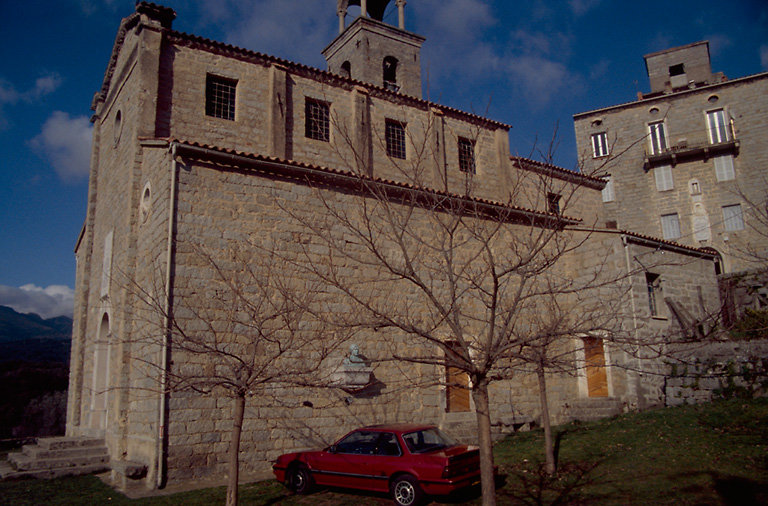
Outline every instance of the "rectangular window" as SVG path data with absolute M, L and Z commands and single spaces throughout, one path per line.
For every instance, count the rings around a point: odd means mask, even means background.
M 446 412 L 465 412 L 470 411 L 470 402 L 469 379 L 468 374 L 463 370 L 459 368 L 446 365 Z M 448 343 L 452 349 L 458 349 L 458 343 Z
M 730 138 L 728 126 L 723 109 L 716 110 L 707 112 L 707 125 L 710 141 L 712 144 L 716 144 L 726 142 L 730 140 Z
M 602 191 L 602 202 L 611 202 L 615 200 L 614 181 L 611 175 L 607 175 L 609 176 L 602 178 L 607 181 L 606 185 Z
M 667 145 L 664 122 L 659 122 L 651 123 L 648 125 L 649 131 L 651 154 L 660 154 L 667 150 Z
M 470 139 L 459 137 L 458 141 L 458 145 L 459 167 L 461 171 L 473 174 L 475 173 L 475 155 L 474 151 L 475 143 Z
M 312 139 L 329 142 L 330 138 L 330 107 L 328 103 L 306 98 L 305 105 L 305 136 Z
M 645 272 L 648 295 L 649 306 L 650 316 L 658 316 L 657 294 L 660 290 L 660 284 L 659 275 L 651 272 Z
M 206 115 L 227 120 L 235 120 L 235 105 L 237 81 L 209 74 L 206 76 Z
M 734 164 L 732 155 L 723 155 L 714 157 L 714 163 L 717 181 L 726 181 L 735 179 L 735 175 Z
M 548 212 L 559 215 L 561 211 L 560 204 L 561 199 L 561 195 L 553 193 L 548 193 L 547 198 L 548 208 Z
M 591 135 L 593 151 L 593 157 L 595 158 L 607 156 L 609 152 L 607 140 L 607 132 L 601 132 Z
M 386 120 L 385 128 L 386 148 L 388 156 L 400 159 L 406 159 L 405 130 L 404 124 L 391 120 Z
M 734 231 L 743 230 L 745 227 L 742 209 L 740 204 L 734 205 L 722 206 L 724 226 L 726 231 Z
M 655 179 L 656 185 L 658 191 L 665 191 L 672 190 L 674 187 L 672 171 L 672 167 L 669 165 L 662 165 L 654 168 Z
M 669 240 L 673 240 L 681 237 L 680 223 L 678 214 L 676 213 L 662 215 L 661 218 L 662 230 L 663 238 Z

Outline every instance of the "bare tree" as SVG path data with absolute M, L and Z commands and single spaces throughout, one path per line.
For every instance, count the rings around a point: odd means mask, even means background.
M 133 339 L 135 347 L 134 360 L 145 369 L 148 378 L 157 378 L 162 393 L 186 392 L 229 397 L 232 401 L 232 426 L 227 454 L 228 468 L 227 505 L 235 505 L 238 501 L 239 459 L 241 433 L 247 400 L 256 396 L 279 405 L 279 398 L 285 389 L 298 386 L 321 387 L 331 381 L 323 371 L 330 371 L 322 364 L 339 347 L 349 334 L 336 329 L 328 329 L 313 315 L 325 301 L 318 286 L 296 276 L 289 266 L 281 265 L 274 252 L 253 241 L 230 246 L 228 251 L 212 250 L 191 242 L 184 243 L 188 263 L 196 266 L 196 281 L 172 296 L 173 304 L 167 304 L 167 294 L 157 286 L 148 287 L 136 281 L 129 281 L 129 287 L 141 303 L 137 312 L 142 330 Z
M 390 356 L 378 359 L 431 365 L 436 383 L 471 390 L 478 429 L 484 504 L 495 504 L 489 385 L 533 366 L 541 380 L 543 414 L 547 425 L 545 371 L 574 369 L 573 337 L 615 331 L 613 318 L 597 318 L 598 314 L 610 314 L 615 295 L 584 311 L 585 290 L 615 290 L 605 268 L 606 253 L 597 245 L 590 246 L 594 261 L 575 276 L 574 253 L 590 244 L 592 235 L 588 227 L 573 232 L 566 229 L 581 223 L 567 214 L 582 197 L 582 179 L 544 164 L 535 171 L 517 170 L 506 202 L 494 202 L 480 198 L 472 170 L 464 172 L 457 192 L 444 172 L 441 183 L 425 181 L 436 155 L 424 146 L 432 125 L 423 126 L 427 133 L 418 139 L 409 138 L 415 154 L 408 162 L 393 161 L 401 183 L 376 179 L 359 170 L 342 177 L 355 198 L 341 198 L 317 184 L 314 195 L 324 212 L 309 215 L 291 206 L 282 207 L 293 220 L 300 222 L 316 242 L 325 246 L 326 255 L 318 255 L 316 250 L 305 250 L 304 265 L 316 279 L 357 309 L 334 323 L 340 327 L 389 332 Z M 455 383 L 455 377 L 442 371 L 460 371 L 469 381 Z M 548 431 L 548 461 L 552 454 L 551 436 Z M 586 317 L 572 317 L 579 308 Z M 558 312 L 547 311 L 558 305 Z

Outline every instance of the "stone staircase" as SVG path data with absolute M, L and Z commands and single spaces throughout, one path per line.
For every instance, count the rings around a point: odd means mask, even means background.
M 568 403 L 567 415 L 571 420 L 588 421 L 594 421 L 614 416 L 623 413 L 623 405 L 621 401 L 615 398 L 603 397 L 595 397 L 591 398 L 585 398 L 573 400 Z
M 24 445 L 21 452 L 8 454 L 8 462 L 0 462 L 0 479 L 23 478 L 56 478 L 64 476 L 88 474 L 110 470 L 110 460 L 107 448 L 103 439 L 78 437 L 54 437 L 37 439 L 37 444 Z

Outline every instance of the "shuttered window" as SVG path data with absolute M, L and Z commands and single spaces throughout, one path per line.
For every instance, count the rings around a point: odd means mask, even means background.
M 656 185 L 658 191 L 665 191 L 672 190 L 674 186 L 671 166 L 667 165 L 663 165 L 655 168 L 654 170 Z
M 732 155 L 723 155 L 714 157 L 714 163 L 717 181 L 726 181 L 735 179 L 735 173 L 733 159 Z
M 470 402 L 469 379 L 468 374 L 464 371 L 456 367 L 446 366 L 446 412 L 466 412 L 470 411 Z M 451 348 L 458 350 L 458 343 L 448 343 Z
M 661 219 L 663 238 L 668 240 L 672 240 L 681 237 L 680 223 L 678 213 L 671 213 L 673 214 L 662 215 Z
M 612 176 L 610 175 L 604 178 L 607 182 L 606 185 L 602 191 L 602 202 L 611 202 L 615 200 L 614 183 Z

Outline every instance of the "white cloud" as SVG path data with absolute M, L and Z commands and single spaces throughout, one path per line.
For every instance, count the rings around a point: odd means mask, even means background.
M 733 41 L 727 35 L 717 34 L 712 34 L 706 38 L 709 42 L 710 50 L 713 56 L 717 56 L 722 54 L 724 50 L 733 45 Z
M 760 48 L 760 58 L 762 67 L 764 70 L 768 70 L 768 45 L 762 45 Z
M 521 55 L 510 57 L 507 61 L 507 71 L 526 97 L 537 105 L 544 105 L 565 89 L 569 89 L 580 82 L 577 76 L 573 75 L 563 63 L 551 60 L 541 55 Z
M 74 302 L 74 290 L 64 285 L 52 285 L 45 288 L 39 287 L 32 284 L 28 284 L 17 288 L 0 284 L 0 305 L 8 306 L 21 313 L 35 313 L 44 318 L 49 318 L 64 315 L 72 318 Z
M 29 100 L 38 99 L 55 91 L 61 84 L 62 80 L 60 76 L 56 74 L 52 74 L 44 76 L 37 79 L 33 88 L 28 92 Z
M 62 81 L 61 77 L 57 74 L 48 74 L 40 77 L 35 81 L 35 85 L 27 91 L 19 91 L 12 83 L 0 78 L 0 130 L 7 128 L 8 123 L 4 113 L 4 107 L 14 105 L 20 102 L 31 103 L 55 91 L 60 85 Z
M 589 11 L 596 7 L 602 0 L 569 0 L 569 5 L 571 9 L 575 16 L 581 16 L 585 14 Z
M 90 166 L 91 124 L 86 116 L 71 117 L 65 112 L 55 111 L 43 125 L 41 133 L 30 141 L 30 145 L 41 150 L 43 155 L 47 157 L 62 180 L 67 181 L 72 181 L 88 175 Z
M 330 3 L 322 2 L 327 8 L 319 10 L 305 0 L 198 0 L 203 18 L 219 27 L 225 27 L 223 37 L 226 42 L 255 51 L 272 55 L 313 66 L 324 68 L 324 60 L 320 52 L 336 36 L 337 22 L 334 16 L 335 6 Z

